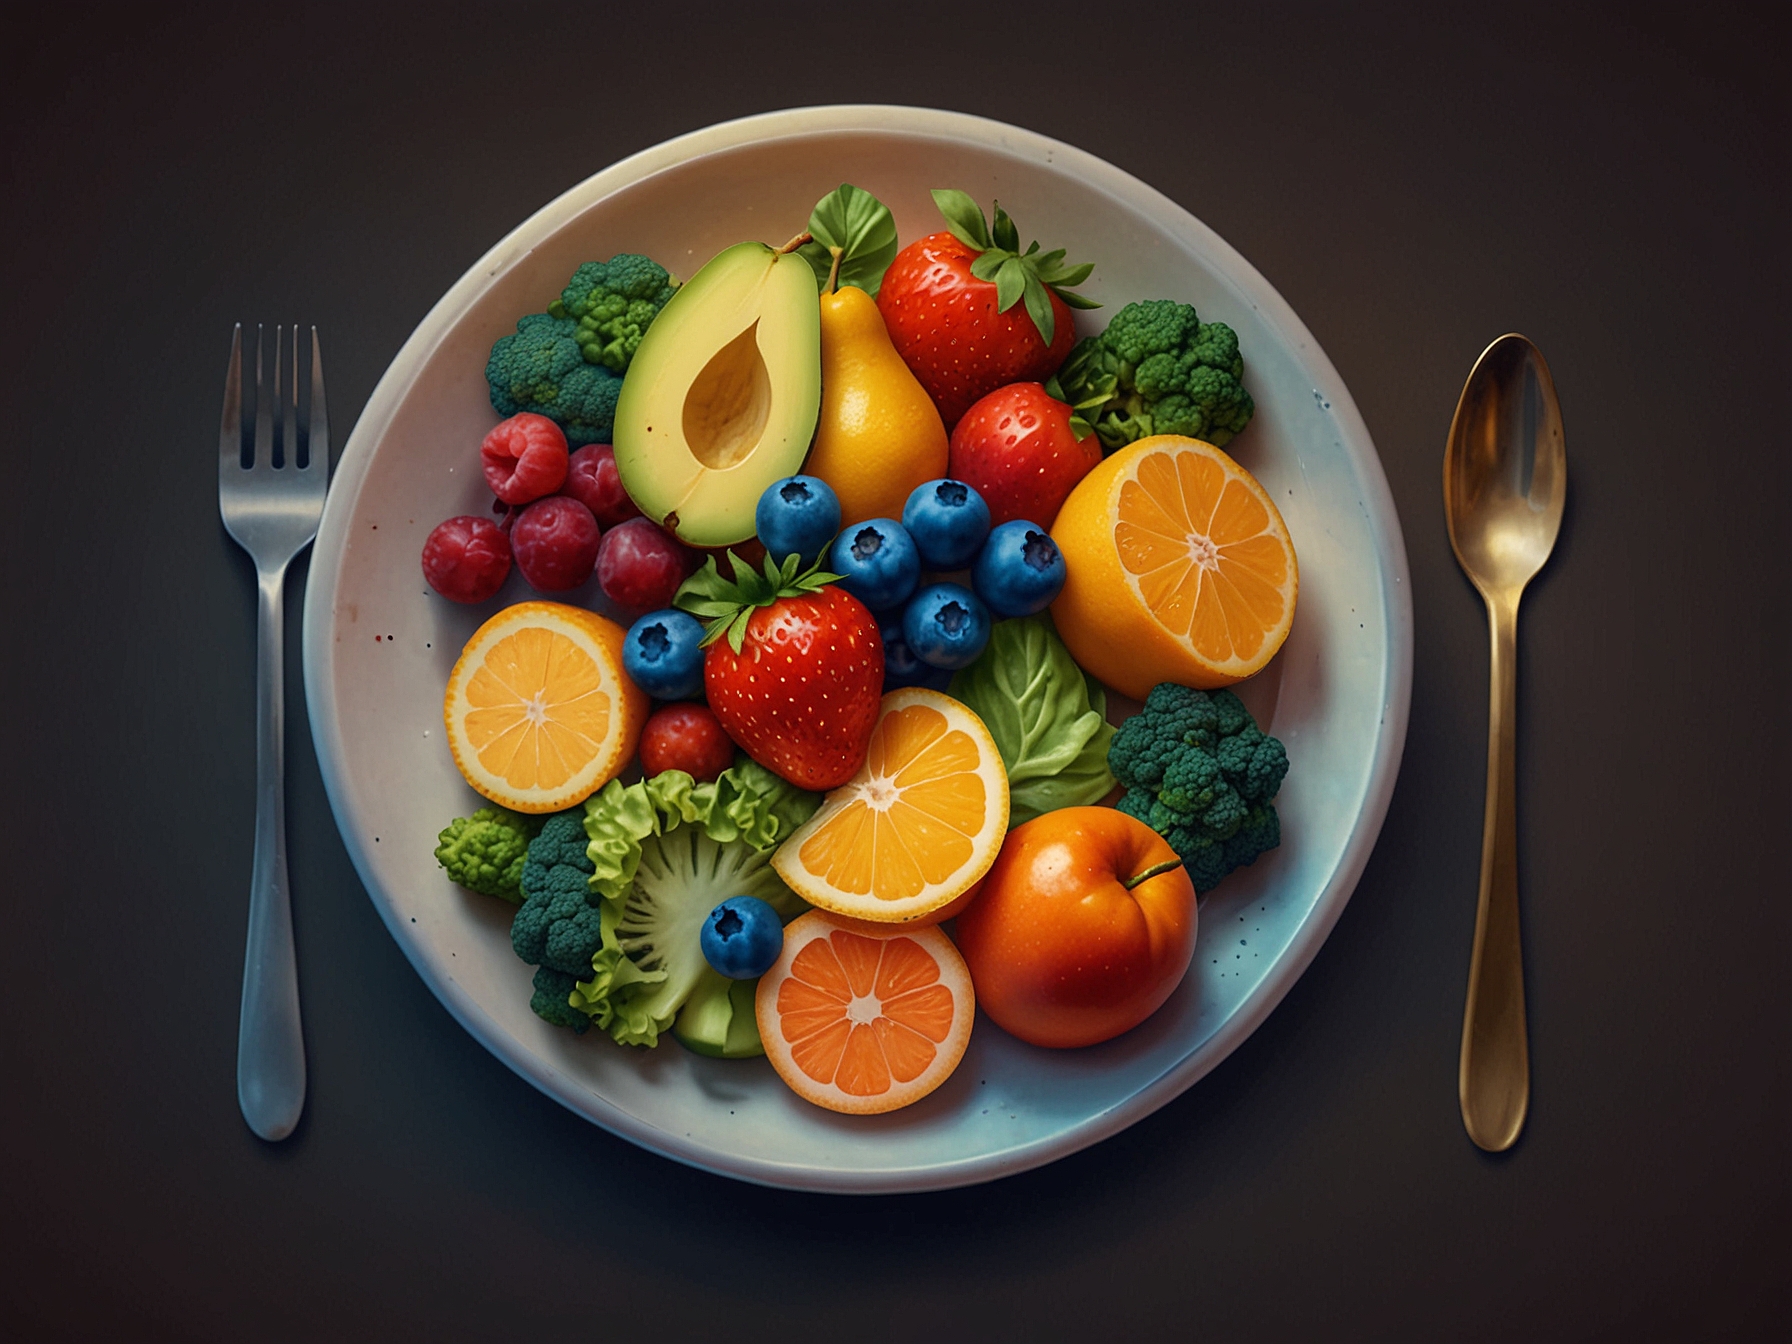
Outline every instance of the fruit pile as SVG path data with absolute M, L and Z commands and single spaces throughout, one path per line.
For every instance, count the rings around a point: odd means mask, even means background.
M 964 1053 L 978 1002 L 1001 1028 L 1044 1047 L 1086 1046 L 1129 1031 L 1172 995 L 1191 962 L 1202 892 L 1280 841 L 1273 801 L 1288 759 L 1224 688 L 1264 668 L 1290 632 L 1298 581 L 1294 549 L 1273 500 L 1220 446 L 1247 425 L 1253 409 L 1234 332 L 1168 299 L 1133 302 L 1079 343 L 1074 317 L 1093 266 L 1022 244 L 1013 218 L 953 190 L 934 193 L 947 228 L 899 248 L 894 218 L 869 192 L 842 185 L 788 244 L 730 246 L 681 285 L 645 256 L 582 265 L 556 301 L 496 342 L 486 372 L 500 421 L 479 446 L 493 514 L 452 517 L 430 532 L 421 560 L 430 587 L 453 603 L 492 604 L 515 568 L 536 592 L 569 597 L 503 605 L 471 636 L 448 681 L 443 709 L 455 765 L 488 805 L 443 831 L 436 858 L 463 887 L 516 904 L 512 947 L 535 970 L 533 1008 L 546 1022 L 651 1047 L 668 1031 L 692 1051 L 728 1059 L 762 1055 L 800 1096 L 843 1113 L 886 1112 L 938 1088 Z M 1146 705 L 1118 734 L 1106 721 L 1108 687 Z M 592 576 L 627 628 L 575 600 Z

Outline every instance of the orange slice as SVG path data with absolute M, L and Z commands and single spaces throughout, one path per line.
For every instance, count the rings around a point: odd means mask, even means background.
M 948 696 L 920 687 L 885 694 L 863 766 L 851 780 L 826 795 L 818 811 L 775 852 L 771 864 L 789 887 L 810 904 L 848 918 L 881 923 L 933 923 L 992 866 L 1006 833 L 1009 808 L 1006 772 L 994 742 L 978 715 Z
M 623 673 L 624 629 L 596 613 L 554 602 L 524 602 L 504 609 L 485 623 L 467 643 L 450 676 L 443 705 L 447 736 L 456 765 L 475 790 L 503 806 L 525 813 L 551 813 L 577 804 L 614 776 L 633 758 L 649 700 Z
M 1219 448 L 1197 440 L 1169 435 L 1148 437 L 1113 454 L 1077 483 L 1051 528 L 1066 562 L 1067 581 L 1051 609 L 1057 629 L 1078 664 L 1102 682 L 1141 701 L 1155 684 L 1166 681 L 1206 689 L 1228 686 L 1261 670 L 1280 648 L 1291 628 L 1298 589 L 1298 565 L 1285 523 L 1263 486 Z
M 755 1017 L 768 1058 L 781 1078 L 806 1101 L 848 1114 L 876 1114 L 906 1106 L 933 1092 L 954 1071 L 966 1050 L 974 1018 L 974 992 L 967 965 L 949 939 L 935 926 L 867 931 L 813 910 L 786 926 L 781 957 L 758 982 Z

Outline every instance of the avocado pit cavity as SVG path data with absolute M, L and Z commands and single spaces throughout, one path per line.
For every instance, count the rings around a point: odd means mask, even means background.
M 706 467 L 716 470 L 728 469 L 751 455 L 763 435 L 770 416 L 772 397 L 771 378 L 757 342 L 757 320 L 715 353 L 690 385 L 683 406 L 683 432 L 690 451 Z

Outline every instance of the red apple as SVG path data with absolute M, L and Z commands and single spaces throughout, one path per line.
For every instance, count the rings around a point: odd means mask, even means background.
M 1108 807 L 1070 807 L 1047 813 L 1011 830 L 976 899 L 957 916 L 956 942 L 971 971 L 978 1005 L 1000 1026 L 1022 1040 L 1045 1047 L 1076 1047 L 1105 1041 L 1136 1026 L 1163 1004 L 1186 974 L 1195 946 L 1197 910 L 1194 886 L 1169 843 L 1142 822 Z

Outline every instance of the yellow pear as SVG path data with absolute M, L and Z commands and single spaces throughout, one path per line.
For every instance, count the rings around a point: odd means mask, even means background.
M 804 470 L 826 482 L 840 498 L 843 526 L 877 517 L 900 518 L 909 494 L 920 484 L 947 475 L 948 439 L 938 408 L 896 352 L 874 300 L 863 289 L 847 286 L 821 296 L 821 402 L 817 432 Z

